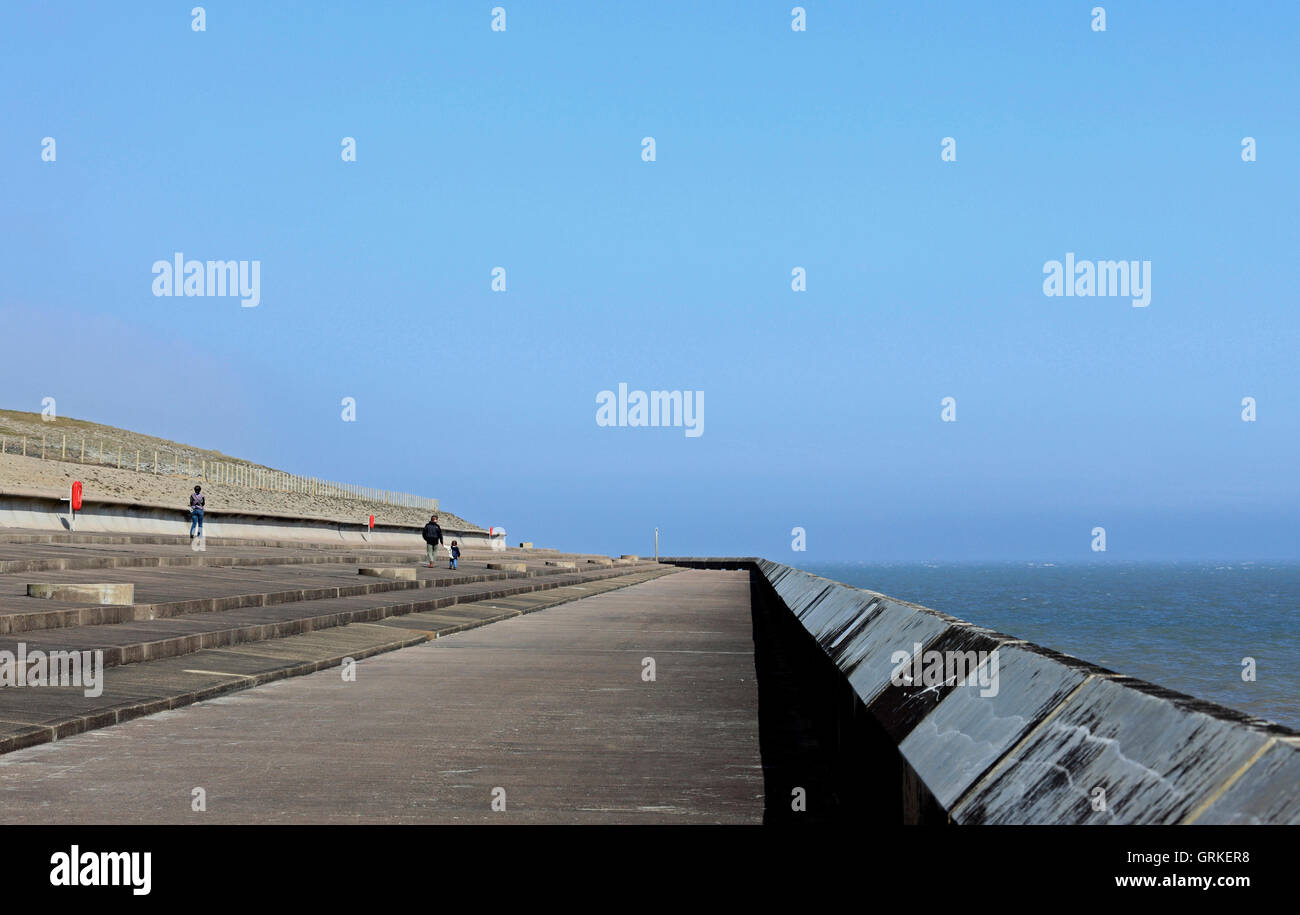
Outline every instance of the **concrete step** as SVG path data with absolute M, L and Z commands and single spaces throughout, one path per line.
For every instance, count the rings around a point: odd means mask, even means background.
M 137 543 L 121 537 L 105 535 L 100 542 L 49 542 L 49 537 L 15 538 L 0 534 L 0 574 L 85 569 L 184 567 L 215 567 L 249 565 L 327 563 L 335 562 L 416 561 L 424 557 L 424 550 L 378 544 L 362 546 L 348 544 L 317 546 L 261 544 L 257 541 L 208 538 L 204 550 L 195 551 L 187 538 L 172 538 L 173 542 Z M 543 562 L 548 558 L 584 559 L 581 555 L 550 552 L 544 557 L 533 555 L 529 551 L 462 548 L 462 558 Z M 167 539 L 151 537 L 142 539 L 153 541 Z
M 0 574 L 76 570 L 141 568 L 229 568 L 243 566 L 262 566 L 287 565 L 392 563 L 403 557 L 414 562 L 414 554 L 408 551 L 400 554 L 388 553 L 350 553 L 314 556 L 310 555 L 283 556 L 260 554 L 241 556 L 209 555 L 205 552 L 168 556 L 75 556 L 0 560 Z
M 285 565 L 190 570 L 184 573 L 164 568 L 135 572 L 130 578 L 137 585 L 134 605 L 107 605 L 39 600 L 25 596 L 26 582 L 11 576 L 0 580 L 0 635 L 84 626 L 103 625 L 287 603 L 359 596 L 371 594 L 557 574 L 563 570 L 541 566 L 521 572 L 489 571 L 480 563 L 466 563 L 456 571 L 406 564 L 418 577 L 416 581 L 358 578 L 356 565 L 334 563 L 287 569 Z M 76 570 L 42 576 L 45 582 L 78 585 L 101 577 L 99 572 Z
M 34 651 L 103 651 L 103 664 L 108 667 L 187 654 L 205 649 L 285 637 L 326 628 L 445 608 L 461 603 L 497 599 L 613 578 L 636 570 L 629 566 L 613 570 L 601 569 L 576 573 L 560 570 L 540 575 L 513 575 L 497 581 L 471 582 L 447 582 L 431 592 L 398 602 L 394 592 L 410 594 L 409 582 L 376 582 L 362 586 L 366 592 L 352 596 L 289 601 L 157 619 L 60 628 L 12 634 L 0 639 L 0 649 L 17 654 L 20 641 L 29 655 Z M 662 568 L 652 563 L 642 565 L 642 572 Z
M 186 535 L 156 534 L 79 533 L 75 532 L 52 533 L 33 531 L 9 530 L 0 532 L 0 544 L 75 544 L 189 545 L 191 539 Z M 356 550 L 357 543 L 335 542 L 328 540 L 296 540 L 256 538 L 207 537 L 208 546 L 255 546 L 285 548 L 300 550 Z
M 653 567 L 512 596 L 509 607 L 502 607 L 499 597 L 460 601 L 453 610 L 431 608 L 369 622 L 353 623 L 276 639 L 196 650 L 179 656 L 119 666 L 106 678 L 102 695 L 91 698 L 75 687 L 55 687 L 0 689 L 0 754 L 58 739 L 288 677 L 303 675 L 340 664 L 346 658 L 357 660 L 468 629 L 647 581 L 677 571 L 671 567 Z

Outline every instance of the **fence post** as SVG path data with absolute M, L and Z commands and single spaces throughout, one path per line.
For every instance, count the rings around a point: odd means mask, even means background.
M 43 461 L 46 456 L 46 436 L 44 433 L 42 436 L 42 448 L 41 457 Z
M 66 460 L 66 432 L 62 437 L 62 460 Z
M 140 455 L 140 450 L 137 450 L 136 470 L 137 474 L 140 470 L 140 462 L 141 464 Z

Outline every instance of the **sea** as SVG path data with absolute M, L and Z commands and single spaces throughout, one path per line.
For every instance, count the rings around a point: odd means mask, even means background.
M 1204 561 L 1168 562 L 895 562 L 849 561 L 796 564 L 814 574 L 936 609 L 978 625 L 1004 632 L 1109 668 L 1300 730 L 1300 563 Z M 1249 659 L 1254 659 L 1254 680 L 1242 679 Z

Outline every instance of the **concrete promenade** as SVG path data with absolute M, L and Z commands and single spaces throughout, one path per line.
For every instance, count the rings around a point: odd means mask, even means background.
M 0 688 L 0 707 L 0 754 L 292 676 L 296 676 L 631 585 L 678 571 L 652 562 L 526 550 L 466 550 L 459 569 L 427 568 L 421 551 L 370 546 L 363 553 L 348 545 L 210 538 L 204 551 L 192 552 L 188 538 L 90 533 L 44 535 L 0 530 Z M 49 672 L 26 684 L 16 672 L 34 658 L 60 659 L 56 687 Z M 100 657 L 107 672 L 90 683 L 73 675 L 73 658 L 93 671 Z M 134 587 L 132 598 L 115 590 L 120 584 Z
M 353 683 L 332 668 L 0 755 L 2 822 L 134 823 L 759 823 L 764 814 L 749 577 L 745 572 L 681 571 L 361 660 Z M 206 812 L 191 810 L 194 788 L 206 792 Z M 645 659 L 654 659 L 654 681 L 644 679 Z

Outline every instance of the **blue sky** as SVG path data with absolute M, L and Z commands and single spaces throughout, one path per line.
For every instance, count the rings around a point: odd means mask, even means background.
M 0 188 L 6 233 L 0 249 L 0 406 L 34 410 L 53 395 L 61 413 L 209 446 L 295 472 L 438 496 L 447 509 L 545 546 L 645 554 L 658 525 L 665 554 L 760 554 L 787 561 L 930 558 L 1300 558 L 1297 284 L 1300 6 L 1293 3 L 1107 2 L 1107 31 L 1093 32 L 1089 2 L 807 2 L 807 32 L 791 31 L 790 3 L 502 2 L 507 31 L 490 30 L 492 3 L 206 3 L 206 32 L 191 31 L 190 4 L 5 4 L 0 20 Z M 245 309 L 232 297 L 153 297 L 151 265 L 179 251 L 192 258 L 260 260 L 262 305 Z M 1081 259 L 1151 261 L 1152 304 L 1134 309 L 1126 298 L 1046 298 L 1042 265 L 1069 252 Z M 705 431 L 596 426 L 596 394 L 623 381 L 634 388 L 705 392 Z M 1106 557 L 1090 552 L 1091 529 L 1107 528 Z M 940 422 L 941 398 L 957 399 L 957 423 Z M 340 400 L 356 397 L 357 423 L 342 422 Z M 507 268 L 507 292 L 490 291 L 494 266 Z M 1240 420 L 1244 396 L 1257 398 L 1258 421 Z M 357 162 L 341 161 L 341 139 L 356 138 Z M 793 267 L 807 269 L 807 292 L 791 291 Z M 957 161 L 940 161 L 941 139 L 956 139 Z M 806 529 L 807 553 L 791 551 L 793 527 Z M 1258 161 L 1241 161 L 1244 136 L 1256 138 Z M 655 137 L 657 161 L 641 161 L 642 137 Z M 56 161 L 40 159 L 45 136 L 56 138 Z

